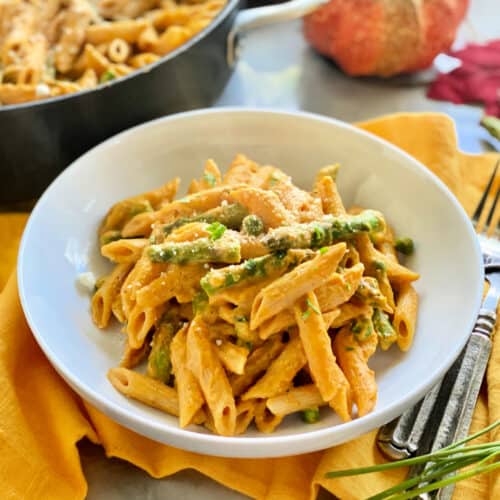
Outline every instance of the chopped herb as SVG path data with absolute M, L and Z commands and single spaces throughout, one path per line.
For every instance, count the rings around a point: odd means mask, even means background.
M 110 70 L 108 70 L 103 73 L 102 74 L 100 78 L 100 83 L 105 83 L 112 80 L 116 79 L 116 74 Z
M 302 411 L 302 419 L 305 423 L 312 424 L 318 422 L 320 417 L 319 408 L 315 407 L 313 408 L 306 409 Z
M 308 308 L 307 310 L 303 312 L 302 317 L 303 320 L 307 320 L 309 317 L 311 313 L 311 310 Z
M 214 187 L 217 181 L 215 175 L 209 172 L 205 172 L 203 177 L 206 182 L 212 187 Z
M 350 346 L 346 346 L 345 349 L 347 351 L 354 351 L 354 347 Z
M 321 314 L 321 312 L 314 304 L 313 305 L 309 299 L 306 299 L 306 304 L 307 302 L 308 308 L 309 308 L 317 314 Z
M 226 230 L 227 229 L 225 225 L 220 223 L 216 221 L 209 225 L 206 229 L 210 234 L 210 239 L 213 241 L 220 239 L 224 234 Z
M 319 249 L 319 253 L 322 255 L 326 253 L 329 249 L 329 247 L 324 246 Z
M 394 245 L 396 250 L 401 253 L 405 255 L 409 255 L 413 254 L 414 250 L 414 243 L 412 239 L 408 237 L 404 237 L 400 238 L 397 238 Z
M 234 319 L 238 322 L 248 322 L 248 318 L 245 316 L 239 316 Z
M 361 333 L 362 329 L 362 325 L 358 322 L 354 321 L 353 322 L 351 326 L 351 330 L 354 334 L 358 334 Z
M 270 186 L 274 186 L 281 180 L 278 178 L 273 174 L 270 178 L 269 180 L 269 184 Z
M 240 338 L 237 338 L 236 343 L 238 346 L 243 347 L 250 351 L 253 349 L 253 343 L 249 341 L 246 341 Z
M 192 305 L 193 313 L 195 315 L 202 313 L 205 310 L 208 305 L 208 296 L 203 290 L 199 292 L 193 297 Z

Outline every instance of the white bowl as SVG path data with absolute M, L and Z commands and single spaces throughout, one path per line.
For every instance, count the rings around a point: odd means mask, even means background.
M 77 393 L 117 422 L 152 439 L 194 452 L 231 457 L 267 457 L 297 454 L 325 448 L 351 439 L 384 424 L 418 401 L 447 370 L 466 342 L 480 305 L 483 280 L 480 250 L 471 225 L 464 211 L 443 183 L 413 158 L 384 141 L 342 122 L 309 114 L 222 108 L 178 114 L 141 125 L 111 138 L 79 158 L 52 183 L 34 209 L 23 236 L 18 263 L 19 290 L 23 308 L 37 341 L 58 372 Z M 375 370 L 379 390 L 377 406 L 372 413 L 344 424 L 330 411 L 325 410 L 319 423 L 307 426 L 296 416 L 288 417 L 274 434 L 265 435 L 250 429 L 243 437 L 219 437 L 197 427 L 180 429 L 175 418 L 128 399 L 115 391 L 106 378 L 107 369 L 118 364 L 123 347 L 123 336 L 116 327 L 106 331 L 98 330 L 92 323 L 89 312 L 89 297 L 75 285 L 78 274 L 89 270 L 100 276 L 109 266 L 100 256 L 96 242 L 96 230 L 107 209 L 119 199 L 150 189 L 177 175 L 184 179 L 184 190 L 192 177 L 199 176 L 204 161 L 211 156 L 224 168 L 239 151 L 258 161 L 282 167 L 299 185 L 309 188 L 318 168 L 332 162 L 340 162 L 339 189 L 347 205 L 356 204 L 381 210 L 398 234 L 412 236 L 416 242 L 417 252 L 406 263 L 422 275 L 416 285 L 420 298 L 417 331 L 412 349 L 404 355 L 395 348 L 372 357 L 371 366 Z

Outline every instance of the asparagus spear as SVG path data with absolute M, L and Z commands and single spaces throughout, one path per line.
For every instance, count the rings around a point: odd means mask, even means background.
M 218 222 L 232 229 L 238 229 L 241 227 L 243 219 L 248 215 L 248 210 L 242 205 L 237 203 L 235 204 L 228 204 L 217 207 L 201 214 L 189 217 L 183 217 L 178 219 L 174 222 L 163 226 L 162 228 L 164 235 L 168 235 L 174 230 L 189 223 L 196 222 L 202 222 L 209 223 Z
M 379 337 L 379 341 L 380 345 L 383 350 L 387 350 L 397 339 L 397 335 L 391 323 L 387 314 L 378 308 L 375 308 L 373 314 L 372 319 L 375 331 L 376 331 Z
M 173 243 L 175 242 L 166 242 L 159 244 L 152 245 L 147 249 L 150 260 L 156 263 L 169 262 L 176 264 L 199 263 L 236 263 L 241 261 L 241 249 L 239 240 L 236 234 L 231 231 L 225 231 L 223 235 L 218 239 L 206 238 L 202 238 L 192 241 Z
M 151 351 L 148 358 L 148 364 L 147 369 L 148 375 L 165 383 L 168 383 L 172 374 L 172 369 L 170 357 L 170 344 L 179 326 L 180 326 L 177 320 L 168 317 L 160 323 L 154 334 L 151 347 Z
M 200 283 L 205 292 L 210 296 L 221 290 L 241 283 L 247 280 L 266 277 L 273 274 L 276 270 L 289 269 L 313 257 L 316 252 L 300 250 L 290 250 L 286 252 L 278 252 L 261 257 L 249 259 L 238 265 L 229 266 L 219 269 L 214 269 L 209 272 L 201 279 Z
M 356 215 L 344 215 L 336 217 L 327 217 L 322 221 L 311 223 L 299 224 L 292 226 L 273 229 L 262 238 L 263 244 L 268 247 L 271 251 L 284 250 L 291 248 L 318 248 L 331 245 L 335 242 L 342 239 L 347 239 L 359 233 L 366 232 L 370 234 L 378 233 L 384 231 L 385 227 L 385 222 L 383 216 L 379 212 L 372 210 L 366 210 Z

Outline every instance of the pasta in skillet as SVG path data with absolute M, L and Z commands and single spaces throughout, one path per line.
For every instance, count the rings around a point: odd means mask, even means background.
M 99 229 L 100 253 L 116 265 L 110 274 L 98 280 L 91 306 L 93 320 L 99 328 L 105 328 L 114 316 L 122 324 L 127 343 L 120 366 L 109 370 L 108 379 L 120 393 L 178 417 L 182 427 L 200 423 L 217 434 L 229 436 L 243 433 L 253 421 L 261 432 L 272 432 L 288 414 L 300 412 L 305 422 L 317 422 L 320 407 L 330 407 L 344 422 L 371 412 L 378 398 L 375 374 L 367 363 L 378 347 L 385 351 L 395 344 L 404 351 L 410 347 L 415 330 L 418 298 L 412 284 L 420 276 L 399 263 L 394 234 L 379 211 L 354 207 L 346 211 L 336 186 L 337 165 L 320 169 L 311 192 L 301 190 L 281 169 L 256 163 L 239 154 L 223 176 L 213 160 L 208 160 L 201 178 L 192 180 L 186 197 L 174 200 L 180 179 L 173 179 L 157 189 L 116 203 L 108 212 Z M 148 365 L 145 375 L 132 370 L 143 361 Z
M 181 45 L 208 26 L 225 4 L 225 0 L 5 0 L 0 3 L 0 106 L 47 98 L 92 88 L 128 74 L 137 69 L 154 62 Z

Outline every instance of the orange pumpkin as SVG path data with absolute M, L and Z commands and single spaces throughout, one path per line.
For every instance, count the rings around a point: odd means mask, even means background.
M 458 26 L 464 17 L 470 0 L 329 0 L 331 1 L 306 17 L 304 21 L 304 33 L 306 38 L 314 48 L 324 55 L 330 57 L 349 75 L 377 75 L 386 77 L 400 73 L 416 71 L 430 66 L 434 58 L 441 52 L 449 49 L 454 40 Z

